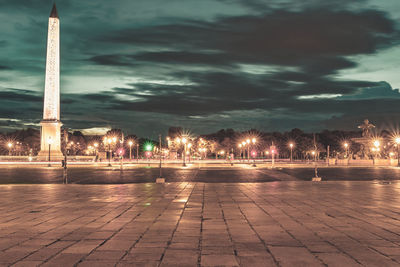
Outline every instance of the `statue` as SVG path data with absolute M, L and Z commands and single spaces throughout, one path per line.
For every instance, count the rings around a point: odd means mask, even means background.
M 375 128 L 375 125 L 371 124 L 368 119 L 365 119 L 363 124 L 358 126 L 359 129 L 362 129 L 362 137 L 371 137 L 371 133 L 370 129 Z

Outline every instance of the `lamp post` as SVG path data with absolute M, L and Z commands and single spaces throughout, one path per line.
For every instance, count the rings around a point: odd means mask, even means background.
M 243 151 L 243 155 L 242 158 L 244 163 L 245 159 L 246 155 L 245 156 L 246 152 L 246 144 L 248 144 L 244 141 L 242 143 Z
M 224 150 L 221 150 L 219 154 L 220 154 L 223 160 L 225 153 L 225 151 Z
M 293 153 L 293 148 L 294 144 L 292 143 L 289 144 L 290 150 L 290 162 L 294 161 L 293 160 L 293 154 L 292 151 Z
M 131 161 L 132 148 L 133 142 L 131 141 L 128 142 L 130 149 L 129 158 Z
M 9 156 L 11 156 L 11 150 L 13 145 L 10 141 L 7 145 L 9 150 Z
M 275 158 L 275 150 L 273 147 L 271 150 L 272 159 L 271 160 L 271 168 L 275 167 L 274 166 Z
M 240 152 L 239 156 L 239 160 L 240 162 L 240 158 L 242 157 L 242 145 L 240 142 L 238 145 Z
M 159 167 L 159 178 L 163 177 L 162 176 L 162 141 L 161 134 L 159 134 L 159 154 L 160 158 Z
M 246 140 L 247 148 L 247 157 L 249 163 L 250 161 L 250 154 L 249 156 L 250 152 L 250 139 L 248 139 Z
M 255 161 L 256 155 L 257 152 L 255 151 L 251 153 L 253 153 L 253 167 L 256 167 Z M 252 138 L 253 150 L 255 148 L 256 140 L 256 138 Z
M 111 159 L 112 153 L 111 155 L 112 151 L 111 153 L 111 147 L 112 139 L 110 138 L 108 138 L 107 141 L 109 149 L 109 162 L 108 166 L 110 167 L 112 166 L 111 163 Z
M 139 145 L 138 141 L 136 145 L 137 159 L 137 164 L 139 161 Z
M 52 138 L 50 137 L 48 137 L 49 150 L 48 159 L 48 167 L 52 166 L 51 165 L 51 145 L 53 142 Z
M 186 146 L 187 140 L 184 136 L 182 139 L 183 140 L 181 140 L 184 145 L 184 152 L 182 154 L 183 161 L 183 165 L 181 166 L 186 167 L 186 161 L 185 163 L 186 157 Z
M 203 159 L 206 160 L 207 156 L 207 148 L 202 148 L 203 155 Z
M 399 158 L 400 152 L 400 138 L 399 136 L 395 138 L 395 142 L 397 147 L 397 161 L 398 159 L 397 165 L 400 166 L 400 156 Z
M 346 158 L 350 157 L 349 156 L 348 148 L 349 146 L 347 142 L 345 142 L 344 145 L 346 154 Z

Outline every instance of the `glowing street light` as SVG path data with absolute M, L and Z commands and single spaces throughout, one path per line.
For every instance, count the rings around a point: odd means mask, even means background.
M 112 166 L 111 163 L 112 152 L 111 149 L 111 144 L 114 142 L 115 143 L 117 139 L 115 138 L 117 137 L 111 137 L 113 138 L 109 137 L 111 138 L 106 138 L 104 139 L 108 145 L 109 149 L 109 162 L 108 166 L 110 167 Z
M 10 142 L 7 144 L 9 151 L 9 156 L 11 156 L 11 150 L 13 145 L 14 144 Z
M 290 150 L 290 162 L 294 161 L 293 160 L 292 154 L 294 145 L 295 144 L 291 143 L 289 144 Z
M 184 136 L 181 140 L 181 141 L 184 145 L 184 150 L 182 154 L 183 161 L 183 165 L 181 166 L 186 167 L 186 150 L 187 138 L 185 137 Z
M 150 166 L 150 158 L 153 154 L 152 153 L 154 149 L 154 144 L 149 141 L 148 141 L 146 142 L 145 142 L 143 146 L 144 146 L 145 156 L 147 157 L 148 161 L 148 166 Z
M 132 149 L 133 141 L 130 140 L 128 143 L 130 148 L 129 158 L 131 161 L 131 157 Z
M 246 145 L 247 143 L 247 157 L 249 163 L 250 161 L 250 144 L 251 140 L 249 139 L 248 138 L 245 142 Z
M 397 146 L 397 152 L 398 166 L 400 166 L 400 156 L 399 158 L 400 152 L 399 154 L 400 150 L 399 151 L 400 147 L 400 137 L 398 136 L 396 137 L 395 138 L 395 142 Z
M 350 157 L 349 156 L 349 145 L 346 141 L 343 145 L 345 149 L 346 154 L 346 158 Z
M 146 144 L 145 149 L 147 151 L 152 151 L 153 149 L 153 145 L 151 144 Z
M 136 152 L 137 156 L 137 163 L 139 163 L 139 142 L 137 142 L 136 145 L 136 151 L 137 153 Z
M 254 147 L 256 143 L 257 139 L 253 137 L 251 140 L 249 139 L 246 140 L 246 142 L 248 146 L 247 148 L 248 160 L 250 163 L 250 144 L 252 144 L 254 150 Z M 253 150 L 251 154 L 251 156 L 253 159 L 253 165 L 251 166 L 256 167 L 255 160 L 254 151 L 256 156 L 257 152 Z
M 396 144 L 400 144 L 400 137 L 396 137 L 395 140 Z
M 375 140 L 373 143 L 376 148 L 379 148 L 380 146 L 380 141 L 379 140 Z

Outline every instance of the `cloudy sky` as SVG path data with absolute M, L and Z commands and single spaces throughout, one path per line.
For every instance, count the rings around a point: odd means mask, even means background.
M 65 0 L 56 2 L 61 23 L 61 121 L 70 129 L 106 129 L 112 127 L 143 136 L 156 136 L 159 132 L 165 133 L 169 126 L 182 126 L 196 133 L 208 133 L 223 128 L 242 130 L 253 128 L 268 131 L 283 131 L 298 127 L 310 132 L 325 129 L 354 129 L 365 117 L 382 128 L 395 126 L 400 118 L 400 2 L 396 0 L 306 0 L 113 0 Z M 18 128 L 37 127 L 42 115 L 47 29 L 48 18 L 53 1 L 45 0 L 0 0 L 0 132 Z

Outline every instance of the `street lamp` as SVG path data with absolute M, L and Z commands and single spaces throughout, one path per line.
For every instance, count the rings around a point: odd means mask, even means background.
M 48 167 L 52 166 L 51 165 L 50 163 L 51 161 L 51 145 L 53 142 L 52 138 L 49 136 L 48 139 L 49 148 L 48 161 Z
M 7 145 L 9 149 L 9 156 L 11 156 L 11 150 L 13 145 L 10 141 Z
M 374 145 L 377 149 L 380 145 L 380 141 L 379 140 L 375 140 L 374 143 Z
M 379 150 L 380 152 L 380 141 L 379 140 L 375 140 L 374 143 L 373 143 L 376 149 L 375 148 L 376 154 L 377 157 L 378 155 Z
M 129 158 L 131 161 L 131 157 L 132 149 L 133 141 L 129 141 L 128 143 L 130 148 Z
M 314 156 L 314 162 L 316 162 L 316 152 L 314 151 L 312 151 L 312 155 Z
M 346 158 L 350 157 L 349 156 L 348 148 L 349 146 L 347 142 L 345 142 L 344 145 L 346 154 Z
M 255 151 L 252 152 L 253 160 L 253 167 L 256 167 L 255 160 L 257 152 Z M 256 138 L 252 138 L 252 140 L 251 140 L 253 145 L 253 149 L 254 149 L 256 141 Z
M 138 141 L 136 145 L 137 159 L 137 164 L 139 161 L 139 143 Z
M 292 143 L 289 144 L 290 150 L 290 162 L 294 161 L 293 160 L 293 156 L 292 158 L 293 153 L 292 155 L 293 149 L 294 144 Z
M 275 167 L 274 166 L 275 158 L 275 150 L 273 147 L 271 150 L 271 158 L 272 156 L 271 163 L 271 168 Z
M 202 148 L 203 155 L 203 159 L 206 159 L 207 155 L 207 149 L 206 148 Z
M 240 155 L 239 153 L 240 158 L 242 158 L 242 144 L 240 143 L 239 142 L 238 147 L 240 151 Z M 240 160 L 239 159 L 239 161 L 240 161 Z
M 184 152 L 182 153 L 183 161 L 183 165 L 181 166 L 186 167 L 186 161 L 185 163 L 186 157 L 186 146 L 187 140 L 184 136 L 181 140 L 184 145 Z
M 400 166 L 400 157 L 399 159 L 400 152 L 399 154 L 400 150 L 399 151 L 400 147 L 400 137 L 396 137 L 395 140 L 395 141 L 397 145 L 397 152 L 398 166 Z
M 247 154 L 248 162 L 250 162 L 250 139 L 248 139 L 246 140 L 247 148 Z
M 110 167 L 112 166 L 111 163 L 111 152 L 112 154 L 111 149 L 111 144 L 113 140 L 111 138 L 107 138 L 107 141 L 109 149 L 109 162 L 108 166 Z

